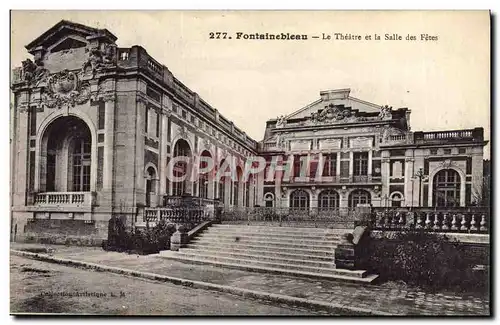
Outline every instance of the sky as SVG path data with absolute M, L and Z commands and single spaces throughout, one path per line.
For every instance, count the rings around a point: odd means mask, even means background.
M 320 90 L 350 88 L 351 96 L 381 105 L 389 105 L 395 108 L 404 107 L 411 109 L 411 126 L 413 131 L 451 130 L 484 127 L 486 139 L 490 139 L 490 18 L 487 11 L 288 11 L 183 11 L 11 11 L 11 67 L 20 66 L 22 60 L 30 56 L 24 46 L 61 20 L 65 19 L 98 28 L 106 28 L 118 37 L 117 43 L 119 47 L 143 46 L 151 56 L 168 67 L 176 77 L 255 140 L 260 141 L 263 137 L 266 120 L 289 114 L 318 99 Z M 308 41 L 236 40 L 237 32 L 248 33 L 288 33 L 308 35 Z M 336 40 L 334 33 L 360 35 L 363 40 Z M 232 39 L 210 39 L 210 32 L 226 32 Z M 403 40 L 384 40 L 384 34 L 399 34 Z M 438 40 L 421 40 L 420 34 L 436 35 Z M 407 34 L 416 35 L 417 41 L 406 41 Z M 489 144 L 485 149 L 485 159 L 490 157 Z M 333 36 L 330 40 L 323 39 L 323 34 Z M 381 40 L 374 40 L 374 34 L 381 35 Z M 311 35 L 318 35 L 320 39 L 312 39 Z M 366 40 L 365 35 L 371 35 L 371 40 Z

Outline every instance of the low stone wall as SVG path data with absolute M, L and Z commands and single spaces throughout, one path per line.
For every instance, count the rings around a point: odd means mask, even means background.
M 444 235 L 450 240 L 450 245 L 454 242 L 458 242 L 460 246 L 464 247 L 463 252 L 467 260 L 479 265 L 490 265 L 490 236 L 486 234 L 449 233 L 435 233 L 437 234 Z M 376 245 L 384 241 L 385 244 L 389 243 L 393 243 L 395 248 L 399 241 L 394 239 L 396 232 L 394 231 L 380 231 L 374 230 L 370 232 L 370 245 Z
M 27 242 L 35 242 L 47 244 L 60 244 L 86 246 L 100 246 L 102 242 L 107 236 L 108 223 L 105 221 L 94 221 L 90 222 L 85 220 L 59 219 L 34 219 L 28 221 L 25 226 L 22 241 Z

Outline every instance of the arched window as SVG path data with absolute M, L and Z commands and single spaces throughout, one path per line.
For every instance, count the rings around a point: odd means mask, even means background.
M 90 130 L 86 123 L 79 118 L 72 116 L 58 117 L 48 125 L 42 137 L 39 163 L 40 163 L 39 169 L 40 173 L 39 177 L 40 191 L 57 191 L 89 192 L 91 188 L 92 144 L 92 139 Z M 102 184 L 102 169 L 97 169 L 97 185 Z M 29 183 L 34 183 L 34 163 L 32 178 Z
M 434 177 L 433 184 L 433 201 L 435 206 L 442 207 L 453 207 L 460 206 L 460 189 L 461 183 L 460 176 L 456 170 L 450 169 L 443 169 L 437 173 Z
M 322 210 L 331 210 L 338 209 L 339 207 L 339 195 L 336 191 L 332 190 L 325 190 L 320 193 L 318 197 L 319 209 Z
M 227 171 L 229 170 L 229 166 L 225 166 L 225 160 L 223 159 L 220 164 L 219 169 L 219 173 L 221 176 L 218 182 L 219 189 L 218 193 L 219 193 L 218 197 L 221 203 L 225 205 L 225 190 L 227 179 L 227 177 L 221 175 L 226 175 Z M 221 169 L 225 167 L 225 171 Z
M 307 210 L 309 207 L 310 200 L 309 195 L 306 191 L 298 189 L 300 190 L 298 190 L 293 191 L 290 195 L 290 207 L 301 210 Z
M 147 168 L 146 173 L 146 205 L 150 207 L 151 201 L 151 194 L 156 194 L 156 172 L 154 168 L 150 166 L 150 167 Z
M 236 171 L 236 177 L 233 181 L 232 183 L 233 189 L 232 187 L 233 195 L 233 205 L 235 206 L 239 206 L 239 197 L 240 183 L 242 179 L 242 175 L 243 173 L 241 167 L 237 166 Z
M 391 200 L 391 206 L 394 207 L 401 207 L 403 199 L 402 194 L 398 192 L 395 192 L 390 195 Z
M 189 145 L 187 141 L 179 138 L 175 145 L 173 154 L 174 158 L 177 157 L 184 157 L 191 158 L 191 150 Z M 185 194 L 187 189 L 187 182 L 189 181 L 189 177 L 186 176 L 183 181 L 177 181 L 173 182 L 173 196 L 179 196 Z M 188 163 L 185 161 L 177 161 L 173 167 L 173 176 L 177 177 L 181 177 L 185 176 L 188 172 Z
M 274 207 L 274 194 L 269 192 L 264 195 L 265 207 Z
M 209 174 L 208 170 L 207 172 L 202 173 L 201 172 L 199 176 L 198 193 L 199 197 L 204 198 L 208 198 Z M 204 150 L 201 155 L 200 163 L 199 167 L 201 171 L 205 171 L 207 168 L 208 164 L 207 159 L 212 157 L 209 151 L 205 150 Z
M 248 175 L 247 180 L 245 184 L 245 206 L 248 207 L 250 206 L 250 193 L 251 185 L 253 182 L 253 177 L 252 175 Z
M 353 208 L 357 207 L 358 204 L 370 204 L 371 202 L 371 196 L 369 192 L 365 190 L 361 190 L 359 189 L 351 192 L 349 196 L 349 207 Z

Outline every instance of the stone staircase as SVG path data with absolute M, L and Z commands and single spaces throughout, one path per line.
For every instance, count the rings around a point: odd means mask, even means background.
M 369 274 L 362 270 L 352 270 L 336 269 L 334 262 L 334 249 L 341 240 L 341 236 L 352 230 L 346 229 L 303 228 L 236 225 L 226 224 L 216 224 L 207 229 L 190 242 L 186 248 L 181 248 L 178 252 L 172 251 L 162 251 L 158 256 L 192 263 L 203 264 L 207 263 L 218 266 L 264 272 L 303 276 L 366 283 L 370 283 L 376 279 L 378 275 Z

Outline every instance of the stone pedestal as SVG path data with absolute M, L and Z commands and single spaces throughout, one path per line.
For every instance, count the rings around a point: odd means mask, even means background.
M 342 269 L 355 270 L 355 246 L 351 243 L 343 243 L 338 245 L 335 249 L 335 262 L 336 268 Z
M 371 205 L 367 204 L 358 204 L 358 205 L 355 209 L 355 225 L 365 225 L 370 223 L 371 215 Z
M 188 234 L 186 228 L 182 225 L 178 226 L 177 230 L 172 236 L 170 242 L 170 250 L 177 251 L 188 243 Z

